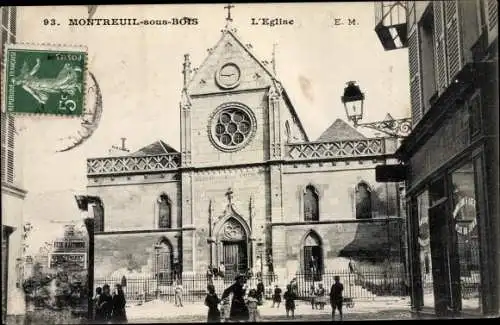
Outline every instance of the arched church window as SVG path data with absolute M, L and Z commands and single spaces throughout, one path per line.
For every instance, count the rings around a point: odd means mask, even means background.
M 372 218 L 372 209 L 371 190 L 369 186 L 364 182 L 360 182 L 356 187 L 355 198 L 356 196 L 356 219 L 368 219 Z
M 158 228 L 162 229 L 163 228 L 171 228 L 171 204 L 170 200 L 167 195 L 163 194 L 158 198 Z
M 104 230 L 104 208 L 103 203 L 101 199 L 97 197 L 96 197 L 90 202 L 89 203 L 89 208 L 91 208 L 93 213 L 94 219 L 94 232 L 103 232 Z
M 173 269 L 172 267 L 173 261 L 173 251 L 171 246 L 167 239 L 163 238 L 159 243 L 155 245 L 154 254 L 155 252 L 154 261 L 154 270 L 155 276 L 159 283 L 166 285 L 171 284 L 173 277 L 172 273 Z
M 316 190 L 313 185 L 308 185 L 304 192 L 304 221 L 319 221 L 319 197 Z

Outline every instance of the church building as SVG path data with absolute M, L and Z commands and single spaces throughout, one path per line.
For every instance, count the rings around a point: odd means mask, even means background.
M 403 232 L 404 223 L 399 202 L 399 186 L 395 183 L 376 183 L 375 178 L 375 165 L 393 163 L 392 155 L 397 148 L 397 139 L 388 137 L 366 137 L 339 118 L 315 141 L 309 138 L 286 91 L 272 69 L 255 57 L 250 48 L 243 44 L 229 20 L 218 41 L 198 69 L 192 70 L 189 54 L 184 55 L 183 70 L 184 82 L 179 109 L 180 117 L 180 151 L 169 145 L 167 139 L 157 141 L 127 155 L 87 159 L 88 195 L 95 199 L 92 205 L 95 219 L 95 278 L 120 277 L 124 273 L 148 274 L 160 279 L 176 269 L 184 275 L 205 274 L 208 267 L 224 263 L 227 277 L 250 269 L 266 274 L 273 273 L 286 282 L 297 273 L 307 272 L 313 256 L 320 273 L 345 268 L 350 258 L 362 265 L 400 264 L 404 261 Z

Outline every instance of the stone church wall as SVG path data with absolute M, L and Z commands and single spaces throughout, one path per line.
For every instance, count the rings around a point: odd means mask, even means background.
M 267 97 L 264 90 L 255 91 L 232 94 L 224 94 L 208 97 L 193 98 L 191 121 L 192 152 L 197 154 L 192 155 L 192 164 L 199 167 L 232 164 L 250 163 L 261 162 L 269 158 L 269 150 L 268 135 L 267 123 L 269 118 L 267 112 Z M 221 151 L 214 147 L 209 138 L 209 122 L 213 113 L 220 105 L 232 101 L 242 103 L 251 109 L 255 116 L 257 123 L 256 130 L 254 136 L 244 148 L 235 152 L 227 152 Z
M 253 216 L 252 220 L 253 234 L 256 238 L 260 237 L 265 238 L 265 223 L 270 213 L 270 208 L 267 203 L 268 192 L 269 190 L 267 173 L 264 167 L 247 167 L 245 168 L 223 169 L 199 172 L 195 173 L 193 184 L 193 211 L 195 218 L 195 256 L 193 259 L 195 267 L 195 271 L 205 272 L 206 268 L 209 264 L 209 247 L 207 243 L 207 239 L 209 235 L 209 225 L 208 221 L 210 201 L 212 199 L 212 209 L 213 213 L 212 217 L 214 221 L 220 216 L 222 216 L 228 204 L 226 193 L 229 187 L 233 190 L 233 196 L 232 201 L 236 210 L 250 227 L 250 220 L 249 216 L 251 211 Z M 253 202 L 251 208 L 250 201 L 251 197 Z M 213 230 L 216 231 L 216 224 Z M 214 251 L 214 261 L 216 255 Z M 184 263 L 190 263 L 188 260 Z
M 318 163 L 311 165 L 299 164 L 296 169 L 292 166 L 287 166 L 283 175 L 283 220 L 273 220 L 273 222 L 298 222 L 303 221 L 303 194 L 306 186 L 311 185 L 317 190 L 319 197 L 319 221 L 345 220 L 352 220 L 356 218 L 355 205 L 355 186 L 362 181 L 366 182 L 372 189 L 372 217 L 397 216 L 397 207 L 396 184 L 384 184 L 375 182 L 375 171 L 374 164 L 370 161 L 362 161 L 362 165 L 357 161 L 351 161 L 347 166 L 345 162 L 339 162 L 333 167 L 326 164 L 320 167 Z
M 104 207 L 104 229 L 106 232 L 113 231 L 145 230 L 158 229 L 158 211 L 157 200 L 162 193 L 166 194 L 170 198 L 172 210 L 171 213 L 172 218 L 171 222 L 172 228 L 177 228 L 181 226 L 180 191 L 180 185 L 178 181 L 174 180 L 163 180 L 150 177 L 147 179 L 142 178 L 143 184 L 130 181 L 123 181 L 118 185 L 119 180 L 114 180 L 112 184 L 109 178 L 107 183 L 100 186 L 88 186 L 87 191 L 89 196 L 97 196 L 102 200 Z
M 167 239 L 172 248 L 172 257 L 177 256 L 178 248 L 177 238 L 175 236 L 179 232 L 139 232 L 136 233 L 96 234 L 95 239 L 94 247 L 95 251 L 95 277 L 100 279 L 105 278 L 116 278 L 120 279 L 122 275 L 148 276 L 153 269 L 154 249 L 154 245 L 158 243 L 165 238 Z

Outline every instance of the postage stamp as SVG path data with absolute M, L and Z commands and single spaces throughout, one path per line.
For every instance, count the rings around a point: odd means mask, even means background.
M 87 56 L 86 47 L 80 46 L 17 44 L 8 44 L 5 51 L 5 83 L 6 87 L 5 98 L 6 111 L 10 113 L 41 114 L 72 116 L 81 116 L 85 110 L 85 99 Z

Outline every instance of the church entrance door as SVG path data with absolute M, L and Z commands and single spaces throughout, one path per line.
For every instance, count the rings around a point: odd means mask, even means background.
M 247 245 L 245 239 L 240 241 L 227 241 L 223 242 L 223 261 L 225 266 L 226 274 L 226 278 L 233 279 L 237 274 L 246 272 L 248 266 L 247 249 Z

